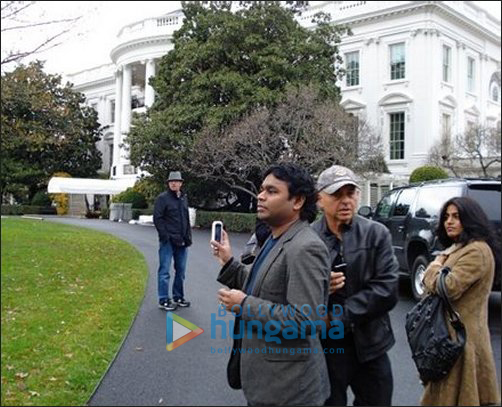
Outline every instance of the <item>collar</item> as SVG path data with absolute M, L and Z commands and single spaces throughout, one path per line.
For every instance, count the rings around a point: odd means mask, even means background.
M 183 193 L 180 189 L 180 195 L 178 196 L 176 192 L 170 189 L 167 190 L 171 193 L 172 196 L 177 198 L 179 199 L 183 197 Z
M 455 243 L 453 244 L 441 252 L 442 255 L 448 256 L 457 251 L 464 246 L 463 244 L 459 243 Z
M 323 213 L 321 220 L 321 231 L 326 237 L 330 238 L 331 236 L 336 237 L 336 236 L 329 228 L 327 222 L 326 217 Z M 355 223 L 357 223 L 357 215 L 354 215 L 354 216 L 349 223 L 343 224 L 342 225 L 342 233 L 343 233 L 352 229 Z

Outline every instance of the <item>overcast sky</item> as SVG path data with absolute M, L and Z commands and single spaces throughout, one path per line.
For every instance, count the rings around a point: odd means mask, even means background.
M 125 2 L 105 1 L 43 1 L 36 4 L 37 8 L 33 7 L 33 13 L 37 13 L 37 18 L 41 12 L 45 12 L 47 18 L 66 18 L 70 16 L 83 15 L 76 27 L 71 30 L 63 44 L 44 53 L 38 54 L 37 58 L 46 60 L 45 70 L 54 73 L 69 73 L 111 62 L 109 54 L 114 45 L 117 33 L 124 25 L 150 17 L 155 17 L 181 8 L 180 1 L 129 1 Z M 12 49 L 13 44 L 21 44 L 18 48 L 25 49 L 24 44 L 34 41 L 33 36 L 40 38 L 43 34 L 39 32 L 21 38 L 18 34 L 13 38 L 4 34 L 1 41 L 2 53 L 7 49 Z M 475 3 L 486 10 L 500 20 L 500 1 L 475 1 Z

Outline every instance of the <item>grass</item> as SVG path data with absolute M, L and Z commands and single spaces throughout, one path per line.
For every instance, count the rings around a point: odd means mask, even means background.
M 143 298 L 147 275 L 147 266 L 142 254 L 125 242 L 104 233 L 43 221 L 9 218 L 1 221 L 1 301 L 1 405 L 84 405 L 115 354 Z

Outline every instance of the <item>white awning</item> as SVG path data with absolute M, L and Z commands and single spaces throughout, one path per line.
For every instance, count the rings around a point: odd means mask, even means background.
M 124 191 L 129 187 L 133 186 L 136 180 L 132 178 L 113 180 L 74 178 L 54 177 L 50 179 L 47 189 L 49 193 L 59 193 L 82 194 L 107 195 L 114 195 Z

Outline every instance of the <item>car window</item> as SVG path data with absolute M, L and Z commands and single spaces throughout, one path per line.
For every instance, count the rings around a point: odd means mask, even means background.
M 468 189 L 468 196 L 469 196 L 478 202 L 485 212 L 489 220 L 494 221 L 501 221 L 501 184 L 498 185 L 470 185 Z
M 394 191 L 384 196 L 378 204 L 375 213 L 375 217 L 382 218 L 380 219 L 385 219 L 389 218 L 391 209 L 393 204 L 395 201 L 399 192 L 400 191 Z
M 431 186 L 429 187 L 423 187 L 420 189 L 416 207 L 415 216 L 421 218 L 439 217 L 440 211 L 444 203 L 451 198 L 461 196 L 462 194 L 462 186 Z
M 405 216 L 408 214 L 411 204 L 412 204 L 416 194 L 416 188 L 407 188 L 402 190 L 398 198 L 394 209 L 393 216 Z

